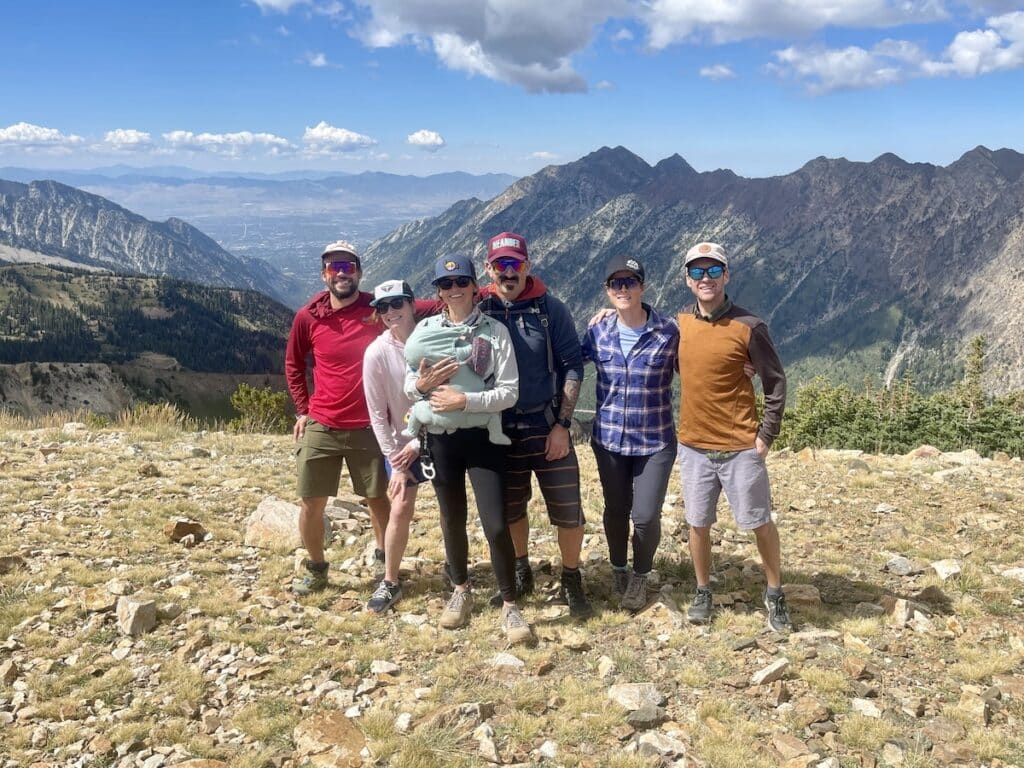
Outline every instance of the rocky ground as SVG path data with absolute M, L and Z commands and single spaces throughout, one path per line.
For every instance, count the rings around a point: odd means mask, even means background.
M 187 432 L 172 424 L 138 421 L 106 427 L 0 425 L 0 766 L 438 766 L 505 764 L 631 768 L 642 766 L 1024 766 L 1024 533 L 1024 466 L 1019 460 L 921 449 L 904 458 L 829 451 L 770 455 L 795 633 L 787 637 L 767 632 L 759 599 L 763 585 L 751 537 L 721 524 L 715 548 L 716 617 L 709 627 L 688 626 L 683 616 L 692 588 L 677 479 L 670 488 L 655 586 L 646 609 L 633 617 L 613 607 L 600 518 L 601 497 L 590 452 L 581 450 L 588 515 L 586 583 L 600 612 L 583 624 L 573 623 L 557 600 L 557 550 L 539 504 L 531 511 L 539 592 L 524 603 L 538 640 L 532 647 L 504 647 L 496 611 L 484 605 L 493 588 L 479 528 L 473 527 L 477 605 L 470 628 L 446 632 L 435 625 L 444 600 L 437 506 L 429 489 L 423 491 L 404 566 L 406 592 L 395 613 L 377 618 L 362 610 L 377 577 L 368 517 L 356 499 L 342 497 L 332 504 L 331 589 L 301 602 L 285 591 L 295 569 L 294 541 L 273 526 L 295 512 L 290 438 Z

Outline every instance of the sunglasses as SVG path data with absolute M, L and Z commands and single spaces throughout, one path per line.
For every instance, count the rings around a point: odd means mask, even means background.
M 353 275 L 358 271 L 358 266 L 355 262 L 344 260 L 339 261 L 333 261 L 325 263 L 324 268 L 328 275 L 335 276 L 339 274 L 349 275 Z
M 465 276 L 460 276 L 455 278 L 441 278 L 434 282 L 437 287 L 443 290 L 450 290 L 453 286 L 457 286 L 460 288 L 467 288 L 472 282 L 472 278 Z
M 501 257 L 491 262 L 492 267 L 496 269 L 499 273 L 503 273 L 509 270 L 519 273 L 524 269 L 526 262 L 512 257 Z
M 643 285 L 642 281 L 635 277 L 622 277 L 620 278 L 611 278 L 606 281 L 606 287 L 612 290 L 630 290 Z
M 402 308 L 407 300 L 405 297 L 398 297 L 393 299 L 384 299 L 378 300 L 375 306 L 377 313 L 382 315 L 392 310 L 398 310 Z
M 725 267 L 721 265 L 716 265 L 708 267 L 687 267 L 687 275 L 693 280 L 698 281 L 704 278 L 705 274 L 712 279 L 719 279 L 724 275 Z

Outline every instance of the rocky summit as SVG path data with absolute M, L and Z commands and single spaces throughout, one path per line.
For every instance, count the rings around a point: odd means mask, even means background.
M 544 169 L 517 182 L 491 201 L 463 200 L 439 216 L 407 224 L 374 244 L 363 258 L 371 279 L 403 276 L 426 291 L 435 258 L 446 253 L 471 254 L 482 265 L 488 236 L 510 229 L 527 237 L 534 269 L 574 311 L 580 327 L 596 307 L 605 305 L 604 268 L 613 256 L 628 254 L 643 260 L 649 280 L 645 300 L 668 314 L 693 301 L 684 279 L 681 260 L 688 249 L 702 239 L 724 243 L 731 255 L 732 276 L 728 291 L 736 302 L 764 317 L 795 380 L 821 373 L 860 386 L 866 374 L 889 383 L 906 372 L 925 387 L 944 386 L 957 380 L 968 337 L 984 333 L 992 351 L 986 389 L 999 393 L 1024 387 L 1024 342 L 1017 313 L 1024 298 L 1024 154 L 978 147 L 946 167 L 908 162 L 887 153 L 868 163 L 818 157 L 788 175 L 746 179 L 724 169 L 699 173 L 676 154 L 652 166 L 624 147 L 604 148 L 573 162 Z
M 690 625 L 684 616 L 693 588 L 677 477 L 664 507 L 663 538 L 645 609 L 633 615 L 615 608 L 601 524 L 601 495 L 591 454 L 580 450 L 588 524 L 584 548 L 585 584 L 598 611 L 584 623 L 573 622 L 558 598 L 557 546 L 539 501 L 531 505 L 537 592 L 522 603 L 537 643 L 508 648 L 486 598 L 494 587 L 479 526 L 471 525 L 471 571 L 479 597 L 468 628 L 447 632 L 436 623 L 445 601 L 438 509 L 430 487 L 422 489 L 402 570 L 403 598 L 383 617 L 363 609 L 379 577 L 368 513 L 358 499 L 343 496 L 330 502 L 330 587 L 311 598 L 295 599 L 287 589 L 303 553 L 269 524 L 295 520 L 292 443 L 289 437 L 200 432 L 139 420 L 102 428 L 57 421 L 28 423 L 7 419 L 0 432 L 0 766 L 116 766 L 123 768 L 242 766 L 462 766 L 685 767 L 1024 766 L 1024 532 L 1024 466 L 1019 459 L 922 450 L 898 457 L 839 451 L 775 451 L 768 458 L 784 552 L 785 586 L 796 627 L 788 636 L 767 630 L 761 595 L 764 586 L 753 539 L 730 524 L 725 501 L 714 537 L 713 583 L 716 612 L 710 625 Z

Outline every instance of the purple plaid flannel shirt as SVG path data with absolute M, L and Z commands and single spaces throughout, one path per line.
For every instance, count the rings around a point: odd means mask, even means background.
M 649 314 L 647 327 L 627 358 L 623 358 L 617 326 L 618 315 L 610 315 L 587 330 L 582 345 L 584 359 L 595 364 L 597 372 L 596 395 L 596 415 L 593 434 L 595 441 L 606 450 L 624 455 L 637 456 L 651 455 L 676 442 L 671 383 L 678 366 L 679 329 L 675 318 L 666 319 L 644 304 Z

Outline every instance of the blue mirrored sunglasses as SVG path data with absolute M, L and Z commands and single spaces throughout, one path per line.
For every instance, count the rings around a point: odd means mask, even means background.
M 721 265 L 714 265 L 709 267 L 687 267 L 687 273 L 690 278 L 696 281 L 703 279 L 706 274 L 709 279 L 719 279 L 724 275 L 725 267 Z

